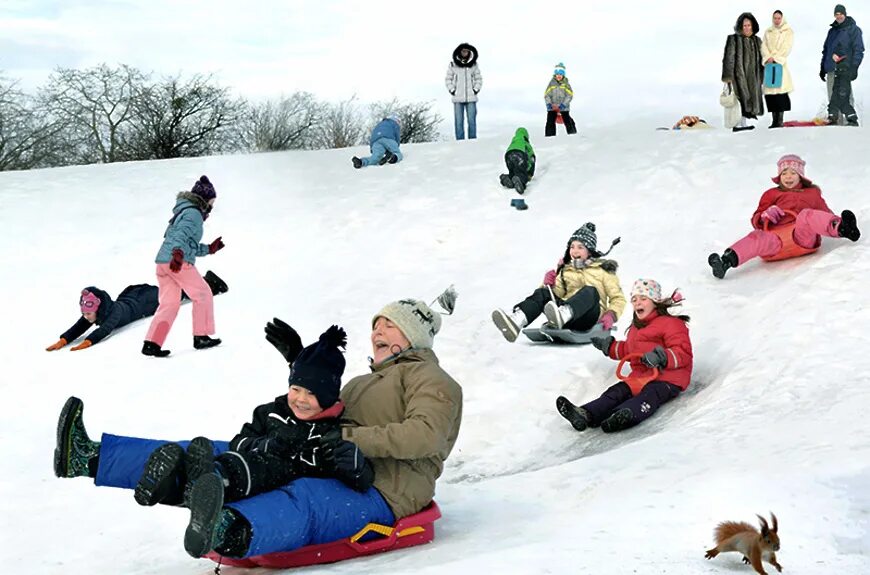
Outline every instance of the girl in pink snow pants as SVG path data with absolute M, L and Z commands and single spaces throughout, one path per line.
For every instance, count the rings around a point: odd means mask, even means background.
M 170 351 L 161 349 L 180 308 L 180 298 L 182 290 L 187 293 L 192 302 L 194 345 L 195 349 L 203 349 L 219 345 L 222 340 L 208 337 L 215 333 L 213 303 L 211 290 L 194 265 L 197 257 L 213 254 L 225 246 L 220 236 L 208 245 L 200 243 L 203 233 L 203 223 L 211 211 L 216 199 L 215 189 L 207 177 L 203 175 L 194 185 L 191 191 L 178 194 L 172 217 L 164 235 L 164 240 L 156 259 L 159 290 L 159 304 L 146 336 L 142 351 L 144 355 L 162 357 L 169 355 Z
M 778 176 L 772 179 L 777 186 L 766 191 L 762 196 L 758 206 L 751 219 L 754 230 L 727 249 L 721 256 L 715 252 L 709 256 L 708 261 L 714 276 L 721 279 L 728 269 L 741 265 L 756 257 L 768 259 L 783 259 L 811 253 L 821 245 L 821 236 L 846 238 L 854 242 L 861 237 L 854 213 L 845 209 L 840 216 L 834 215 L 822 197 L 820 188 L 805 177 L 805 163 L 798 155 L 785 155 L 777 162 Z M 768 223 L 768 230 L 763 229 Z

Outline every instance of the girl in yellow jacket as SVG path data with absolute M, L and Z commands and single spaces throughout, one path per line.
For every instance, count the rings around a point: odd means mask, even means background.
M 594 223 L 588 222 L 574 232 L 567 242 L 566 249 L 556 268 L 545 273 L 543 284 L 524 300 L 514 306 L 511 314 L 497 308 L 492 314 L 492 319 L 503 335 L 510 342 L 515 341 L 521 329 L 531 323 L 543 312 L 551 325 L 559 329 L 587 331 L 600 322 L 607 331 L 614 325 L 625 308 L 626 302 L 616 271 L 618 266 L 615 261 L 602 259 L 619 241 L 619 237 L 613 241 L 610 249 L 603 254 L 598 251 Z

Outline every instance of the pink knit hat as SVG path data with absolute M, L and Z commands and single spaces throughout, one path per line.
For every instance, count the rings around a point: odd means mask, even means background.
M 81 313 L 96 313 L 101 301 L 97 296 L 85 289 L 81 293 L 80 303 Z
M 677 288 L 669 298 L 663 298 L 661 285 L 656 280 L 645 278 L 639 278 L 633 283 L 630 293 L 630 298 L 636 295 L 648 298 L 657 303 L 662 303 L 669 299 L 671 303 L 680 303 L 684 298 Z
M 788 154 L 780 158 L 777 163 L 778 175 L 782 174 L 785 169 L 793 169 L 801 178 L 805 178 L 805 168 L 806 162 L 796 155 L 792 154 Z

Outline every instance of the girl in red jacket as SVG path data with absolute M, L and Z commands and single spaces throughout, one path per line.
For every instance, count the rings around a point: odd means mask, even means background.
M 668 299 L 662 297 L 660 284 L 653 279 L 638 279 L 631 289 L 631 302 L 634 312 L 632 324 L 628 329 L 626 341 L 616 341 L 612 336 L 592 339 L 592 344 L 611 359 L 620 360 L 631 353 L 642 353 L 642 358 L 632 358 L 630 379 L 651 375 L 654 368 L 660 369 L 658 378 L 645 384 L 637 395 L 626 382 L 620 381 L 609 388 L 598 398 L 580 407 L 576 406 L 562 395 L 556 401 L 558 411 L 579 431 L 598 426 L 605 432 L 619 431 L 634 426 L 653 415 L 659 406 L 673 399 L 689 386 L 693 363 L 693 353 L 687 327 L 689 316 L 671 316 L 668 310 L 682 301 L 682 296 L 676 289 Z
M 854 213 L 845 209 L 840 216 L 834 215 L 822 197 L 820 188 L 804 176 L 805 163 L 799 156 L 790 154 L 782 157 L 777 163 L 779 175 L 772 180 L 777 186 L 766 191 L 762 196 L 758 206 L 751 219 L 754 230 L 731 246 L 721 255 L 714 253 L 707 258 L 714 276 L 721 279 L 729 268 L 741 265 L 756 257 L 781 259 L 811 253 L 821 245 L 821 236 L 846 238 L 854 242 L 860 237 Z M 792 239 L 794 245 L 786 246 L 774 229 L 793 223 Z M 764 229 L 765 222 L 769 224 L 768 231 Z M 796 218 L 786 211 L 797 214 Z

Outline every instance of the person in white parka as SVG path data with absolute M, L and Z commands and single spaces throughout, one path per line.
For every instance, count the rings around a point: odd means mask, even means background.
M 476 139 L 476 104 L 478 100 L 478 94 L 482 86 L 482 76 L 477 63 L 478 52 L 475 47 L 464 42 L 455 49 L 445 77 L 445 85 L 451 95 L 454 106 L 455 134 L 456 140 L 461 140 L 465 138 L 465 117 L 467 114 L 468 126 L 468 139 Z
M 763 64 L 776 63 L 782 65 L 782 85 L 777 88 L 763 87 L 764 97 L 768 109 L 772 114 L 773 118 L 770 128 L 778 128 L 783 126 L 784 113 L 791 110 L 790 93 L 793 89 L 792 79 L 788 65 L 788 58 L 793 46 L 793 31 L 780 10 L 776 10 L 772 16 L 772 25 L 765 31 L 761 48 Z

